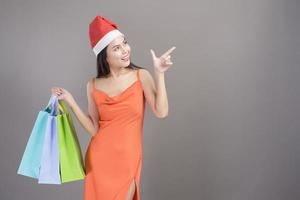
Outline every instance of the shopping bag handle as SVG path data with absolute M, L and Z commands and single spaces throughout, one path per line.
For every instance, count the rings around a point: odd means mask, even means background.
M 57 106 L 58 104 L 58 110 L 59 114 L 64 114 L 65 113 L 60 103 L 60 101 L 59 99 Z
M 58 108 L 58 97 L 55 95 L 51 95 L 51 97 L 46 108 L 46 109 L 50 107 L 50 114 L 53 115 L 57 115 L 58 111 L 57 106 Z
M 55 100 L 56 97 L 57 99 L 57 96 L 53 95 L 52 94 L 49 100 L 48 105 L 45 107 L 48 108 L 51 104 L 52 106 Z
M 64 113 L 68 114 L 69 113 L 68 109 L 67 109 L 65 104 L 63 100 L 58 100 L 58 107 L 61 112 Z
M 59 100 L 57 96 L 53 95 L 52 95 L 50 99 L 46 108 L 46 110 L 49 106 L 51 110 L 51 114 L 55 115 L 60 114 L 64 114 L 64 113 L 68 114 L 69 112 L 63 100 Z

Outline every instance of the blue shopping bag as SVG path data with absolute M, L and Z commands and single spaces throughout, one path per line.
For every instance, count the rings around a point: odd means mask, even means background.
M 48 118 L 51 113 L 55 111 L 53 108 L 55 105 L 57 96 L 52 95 L 47 106 L 47 107 L 40 111 L 39 112 L 37 118 L 35 122 L 29 138 L 20 164 L 17 172 L 18 174 L 26 176 L 37 179 L 39 178 L 40 171 L 40 167 L 42 155 L 44 143 L 46 130 L 48 122 Z
M 47 123 L 44 140 L 43 150 L 42 154 L 40 172 L 38 182 L 40 184 L 61 184 L 60 171 L 59 155 L 58 142 L 57 126 L 58 104 L 58 98 L 56 97 L 55 96 L 53 106 L 49 116 L 48 117 Z

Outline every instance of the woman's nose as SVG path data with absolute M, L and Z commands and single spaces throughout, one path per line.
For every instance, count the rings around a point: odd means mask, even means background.
M 122 53 L 125 54 L 127 54 L 128 51 L 127 51 L 126 47 L 123 47 L 122 49 Z

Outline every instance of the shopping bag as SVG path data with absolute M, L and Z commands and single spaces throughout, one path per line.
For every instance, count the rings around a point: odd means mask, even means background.
M 68 110 L 63 101 L 64 100 L 59 100 L 59 105 L 63 111 L 61 115 L 60 113 L 57 117 L 58 136 L 59 146 L 60 163 L 61 179 L 62 183 L 83 179 L 84 179 L 85 175 L 84 167 L 81 150 L 80 146 L 75 129 L 72 118 Z
M 50 105 L 52 105 L 50 113 L 48 117 L 45 135 L 44 140 L 43 150 L 42 154 L 40 172 L 38 182 L 40 184 L 61 184 L 60 175 L 59 154 L 58 144 L 57 127 L 58 104 L 58 99 L 55 95 L 54 102 Z
M 51 97 L 47 106 L 43 110 L 39 111 L 37 118 L 35 122 L 29 138 L 18 169 L 17 173 L 21 175 L 27 176 L 33 178 L 38 179 L 40 172 L 40 167 L 43 148 L 44 141 L 45 137 L 45 133 L 48 121 L 48 115 L 49 117 L 51 107 L 53 107 L 55 102 L 55 96 L 51 96 Z

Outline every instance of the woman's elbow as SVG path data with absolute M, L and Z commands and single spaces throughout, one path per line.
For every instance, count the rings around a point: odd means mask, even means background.
M 168 112 L 164 113 L 158 113 L 157 112 L 156 117 L 161 119 L 163 118 L 166 118 L 168 116 Z

